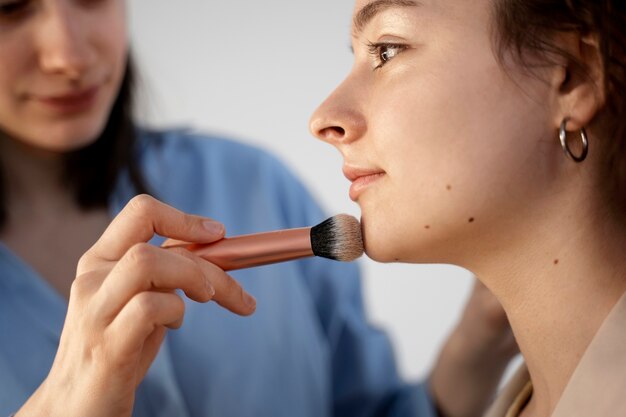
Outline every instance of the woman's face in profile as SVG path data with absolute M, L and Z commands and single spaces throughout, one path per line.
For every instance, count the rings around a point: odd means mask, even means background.
M 438 0 L 356 0 L 352 26 L 353 68 L 347 77 L 318 109 L 311 119 L 311 129 L 315 135 L 337 147 L 344 157 L 344 173 L 352 182 L 350 195 L 360 206 L 368 256 L 380 261 L 463 263 L 475 251 L 499 249 L 516 233 L 523 233 L 518 224 L 519 217 L 540 212 L 542 197 L 553 191 L 554 160 L 561 157 L 551 107 L 554 100 L 549 83 L 513 70 L 504 71 L 493 50 L 492 0 Z
M 0 0 L 0 128 L 15 138 L 38 148 L 55 151 L 68 151 L 82 146 L 96 139 L 105 125 L 123 77 L 127 56 L 127 38 L 125 2 L 121 0 Z

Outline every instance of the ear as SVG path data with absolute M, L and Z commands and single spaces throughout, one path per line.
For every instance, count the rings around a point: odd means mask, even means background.
M 571 56 L 565 59 L 562 66 L 556 69 L 553 75 L 552 80 L 556 95 L 555 126 L 559 126 L 565 118 L 569 119 L 568 130 L 573 131 L 582 129 L 590 124 L 598 112 L 605 105 L 604 76 L 604 67 L 597 37 L 593 35 L 583 36 L 577 33 L 566 33 L 557 35 L 555 44 Z M 583 64 L 582 68 L 576 62 Z

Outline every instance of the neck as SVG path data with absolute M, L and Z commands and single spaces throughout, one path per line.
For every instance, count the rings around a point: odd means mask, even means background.
M 63 154 L 38 149 L 6 137 L 0 137 L 0 158 L 3 170 L 3 179 L 5 190 L 5 201 L 11 222 L 29 218 L 53 215 L 77 209 L 70 189 L 63 182 Z
M 77 260 L 100 236 L 110 221 L 109 214 L 106 207 L 86 211 L 79 207 L 70 188 L 63 181 L 63 155 L 33 149 L 5 138 L 0 138 L 0 157 L 4 173 L 3 178 L 6 192 L 5 201 L 8 214 L 8 219 L 0 234 L 4 243 L 33 268 L 58 292 L 67 299 L 70 292 L 70 286 L 75 276 Z
M 469 266 L 492 291 L 503 305 L 529 370 L 534 388 L 533 396 L 528 406 L 528 415 L 548 417 L 555 408 L 571 376 L 598 329 L 612 308 L 626 290 L 626 262 L 622 253 L 626 243 L 624 228 L 608 219 L 601 207 L 589 207 L 589 199 L 571 199 L 571 195 L 553 206 L 561 209 L 552 213 L 544 207 L 529 221 L 507 225 L 507 241 L 484 249 L 493 254 L 488 261 Z

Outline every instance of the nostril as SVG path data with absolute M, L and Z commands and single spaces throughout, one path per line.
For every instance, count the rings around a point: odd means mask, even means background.
M 345 136 L 345 132 L 344 128 L 337 126 L 332 126 L 330 127 L 324 128 L 320 133 L 323 138 L 327 140 L 334 140 L 341 139 Z

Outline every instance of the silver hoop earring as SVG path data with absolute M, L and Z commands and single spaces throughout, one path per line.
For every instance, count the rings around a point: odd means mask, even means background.
M 561 124 L 559 132 L 559 136 L 562 148 L 567 156 L 575 162 L 579 163 L 585 160 L 587 156 L 588 152 L 588 138 L 585 130 L 583 127 L 580 131 L 580 135 L 582 143 L 582 150 L 580 155 L 574 155 L 571 151 L 567 142 L 567 133 L 566 128 L 569 118 L 565 118 Z

